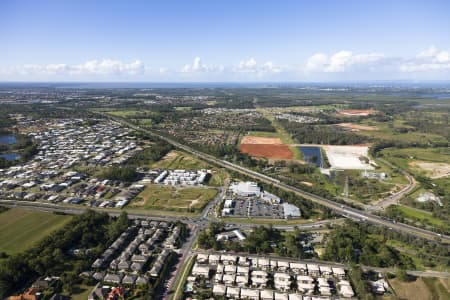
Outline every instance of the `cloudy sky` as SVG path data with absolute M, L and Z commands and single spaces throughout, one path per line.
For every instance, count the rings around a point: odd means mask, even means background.
M 300 81 L 433 80 L 450 80 L 450 1 L 426 0 L 326 1 L 320 0 L 300 1 L 236 0 L 216 1 L 184 0 L 146 1 L 102 0 L 39 0 L 0 0 L 0 81 L 121 81 L 182 82 Z

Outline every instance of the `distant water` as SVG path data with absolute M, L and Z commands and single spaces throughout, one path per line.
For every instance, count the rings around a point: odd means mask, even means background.
M 317 165 L 318 167 L 322 166 L 322 159 L 320 147 L 310 146 L 302 146 L 300 147 L 299 147 L 301 151 L 302 152 L 306 162 Z
M 17 143 L 15 142 L 17 141 L 15 136 L 13 135 L 0 135 L 0 144 L 9 145 Z
M 5 159 L 9 161 L 16 160 L 20 159 L 20 154 L 14 153 L 7 153 L 5 154 L 0 154 L 0 157 Z

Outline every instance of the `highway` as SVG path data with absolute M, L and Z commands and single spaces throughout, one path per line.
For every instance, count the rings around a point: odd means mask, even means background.
M 367 211 L 361 211 L 346 205 L 341 204 L 314 194 L 307 192 L 295 187 L 288 185 L 268 176 L 249 169 L 215 157 L 211 155 L 201 152 L 160 134 L 130 123 L 120 118 L 113 117 L 105 114 L 100 113 L 101 115 L 116 121 L 124 125 L 152 136 L 162 139 L 175 147 L 191 154 L 200 159 L 219 166 L 242 174 L 259 181 L 267 183 L 285 190 L 291 192 L 295 193 L 307 199 L 330 209 L 337 214 L 354 220 L 366 222 L 377 225 L 383 226 L 396 231 L 406 233 L 415 236 L 434 241 L 439 240 L 446 243 L 450 243 L 450 236 L 438 234 L 433 232 L 377 216 Z

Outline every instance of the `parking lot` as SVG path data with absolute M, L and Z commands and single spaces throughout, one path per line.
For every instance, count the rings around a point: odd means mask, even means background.
M 235 217 L 242 217 L 265 218 L 274 218 L 279 219 L 284 217 L 284 213 L 283 206 L 269 203 L 255 197 L 256 198 L 244 199 L 235 199 L 235 206 L 230 215 L 230 216 Z

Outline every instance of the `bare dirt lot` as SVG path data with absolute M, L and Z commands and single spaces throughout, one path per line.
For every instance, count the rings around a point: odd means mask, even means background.
M 350 123 L 341 123 L 336 125 L 343 128 L 349 129 L 353 131 L 361 131 L 359 130 L 368 131 L 372 131 L 379 130 L 375 127 L 371 126 L 367 126 Z
M 241 141 L 241 144 L 255 144 L 274 145 L 282 145 L 283 143 L 280 138 L 261 137 L 253 136 L 244 136 Z
M 262 157 L 270 159 L 293 159 L 293 152 L 290 150 L 288 145 L 278 144 L 243 144 L 241 143 L 240 147 L 240 151 L 255 157 Z
M 450 176 L 450 164 L 444 163 L 432 162 L 418 161 L 414 161 L 409 163 L 410 166 L 416 167 L 422 170 L 433 179 L 435 179 Z
M 339 111 L 339 114 L 349 116 L 366 116 L 374 114 L 378 113 L 377 112 L 377 111 L 371 109 L 367 110 L 347 109 L 347 110 L 343 110 Z
M 368 157 L 368 146 L 355 145 L 351 146 L 322 145 L 322 147 L 325 151 L 332 169 L 340 169 L 344 170 L 348 169 L 363 170 L 369 170 L 374 168 L 368 164 L 363 162 L 360 158 L 363 157 Z

